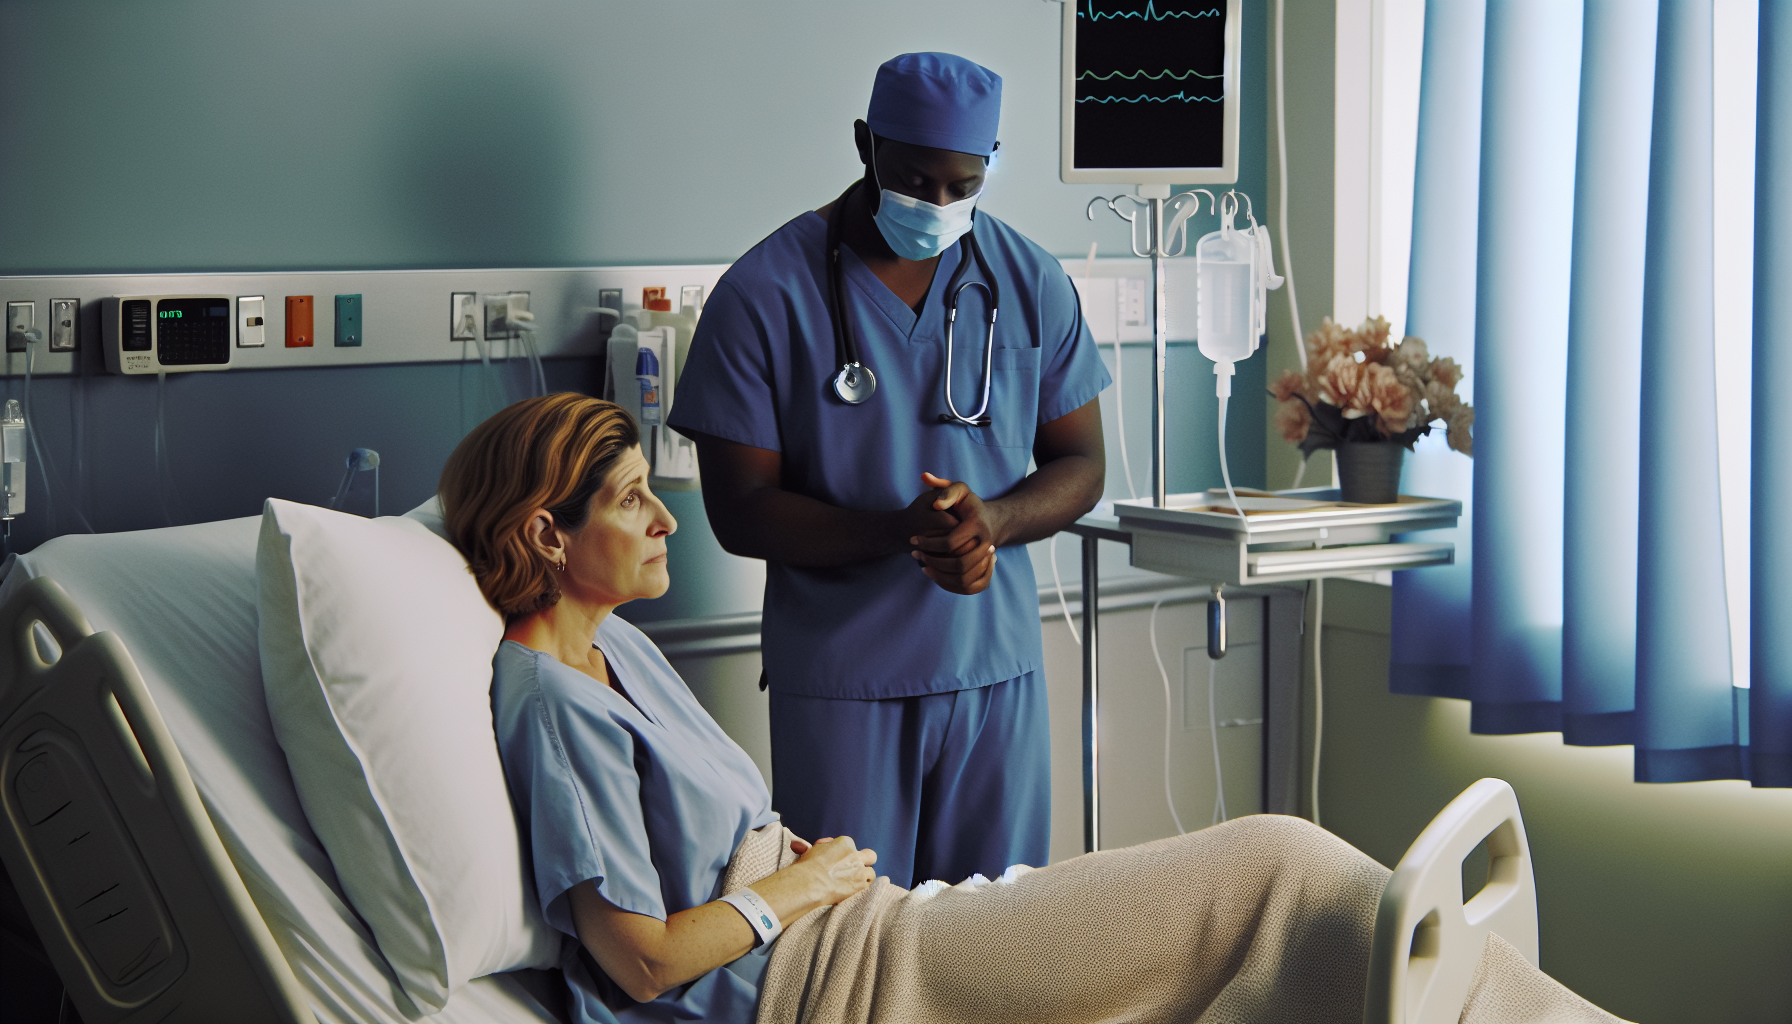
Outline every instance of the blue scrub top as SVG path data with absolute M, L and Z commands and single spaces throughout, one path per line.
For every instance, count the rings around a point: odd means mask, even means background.
M 605 899 L 623 910 L 660 919 L 718 897 L 724 867 L 746 833 L 776 819 L 765 784 L 754 762 L 709 716 L 655 646 L 637 628 L 611 614 L 600 626 L 595 643 L 608 660 L 627 697 L 548 655 L 507 640 L 495 656 L 492 695 L 496 735 L 509 788 L 527 842 L 539 901 L 547 922 L 566 935 L 562 959 L 577 1021 L 625 1024 L 649 1021 L 750 1021 L 754 1017 L 768 949 L 763 948 L 648 1003 L 637 1003 L 603 974 L 576 938 L 567 890 L 591 879 Z
M 669 418 L 671 427 L 782 453 L 785 488 L 840 507 L 895 511 L 922 493 L 922 470 L 966 483 L 985 500 L 1006 496 L 1027 474 L 1037 427 L 1091 402 L 1111 382 L 1080 312 L 1076 291 L 1056 259 L 998 219 L 977 212 L 974 228 L 1002 298 L 995 333 L 989 428 L 943 423 L 947 285 L 966 251 L 958 244 L 942 255 L 919 317 L 843 245 L 842 259 L 847 311 L 863 360 L 878 377 L 877 393 L 863 405 L 848 406 L 831 393 L 836 357 L 824 257 L 826 221 L 808 211 L 770 235 L 729 268 L 704 307 Z M 768 563 L 762 632 L 764 666 L 772 688 L 808 697 L 879 699 L 946 692 L 998 683 L 1043 668 L 1037 586 L 1024 546 L 1001 549 L 991 586 L 978 596 L 951 595 L 930 582 L 907 553 L 844 567 L 818 569 Z M 955 339 L 953 398 L 967 416 L 979 405 L 988 294 L 971 286 L 962 290 Z M 982 280 L 974 263 L 963 280 Z

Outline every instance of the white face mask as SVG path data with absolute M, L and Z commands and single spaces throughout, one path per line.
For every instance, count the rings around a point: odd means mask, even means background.
M 902 258 L 918 261 L 938 256 L 972 229 L 976 204 L 982 191 L 944 207 L 882 188 L 879 180 L 880 200 L 874 219 L 881 233 L 894 252 Z M 872 163 L 875 181 L 876 171 L 875 155 Z

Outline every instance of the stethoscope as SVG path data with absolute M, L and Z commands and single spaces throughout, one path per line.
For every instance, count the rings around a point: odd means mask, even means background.
M 998 286 L 972 229 L 961 238 L 960 245 L 969 250 L 971 261 L 962 257 L 947 286 L 945 397 L 949 412 L 939 414 L 939 422 L 988 427 L 991 421 L 988 411 L 991 391 L 995 325 L 999 302 Z M 830 312 L 835 337 L 837 371 L 831 381 L 832 390 L 844 402 L 851 405 L 863 404 L 877 391 L 876 375 L 861 360 L 856 341 L 847 322 L 839 237 L 841 214 L 849 197 L 862 183 L 862 179 L 849 186 L 829 212 L 826 248 L 827 273 L 831 301 Z M 953 398 L 951 374 L 954 354 L 954 328 L 961 292 L 972 285 L 983 289 L 989 301 L 980 406 L 968 416 L 959 411 Z M 984 281 L 961 281 L 972 260 L 976 263 Z

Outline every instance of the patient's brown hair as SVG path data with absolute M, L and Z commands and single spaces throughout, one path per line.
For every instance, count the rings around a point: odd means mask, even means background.
M 438 484 L 448 536 L 464 555 L 486 599 L 508 619 L 549 608 L 561 597 L 553 568 L 525 545 L 525 528 L 534 509 L 546 509 L 559 527 L 575 531 L 584 525 L 592 499 L 619 458 L 638 443 L 639 432 L 630 415 L 618 405 L 574 393 L 560 393 L 513 403 L 474 428 L 451 453 Z

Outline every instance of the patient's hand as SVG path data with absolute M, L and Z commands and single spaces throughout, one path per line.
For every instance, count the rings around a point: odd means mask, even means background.
M 788 896 L 804 895 L 809 908 L 834 905 L 869 887 L 876 877 L 872 867 L 878 858 L 874 850 L 858 850 L 851 837 L 824 838 L 810 844 L 799 839 L 792 842 L 792 850 L 800 855 L 795 864 L 751 886 L 776 907 L 779 901 L 766 888 L 768 882 L 775 892 L 789 883 L 795 891 Z

